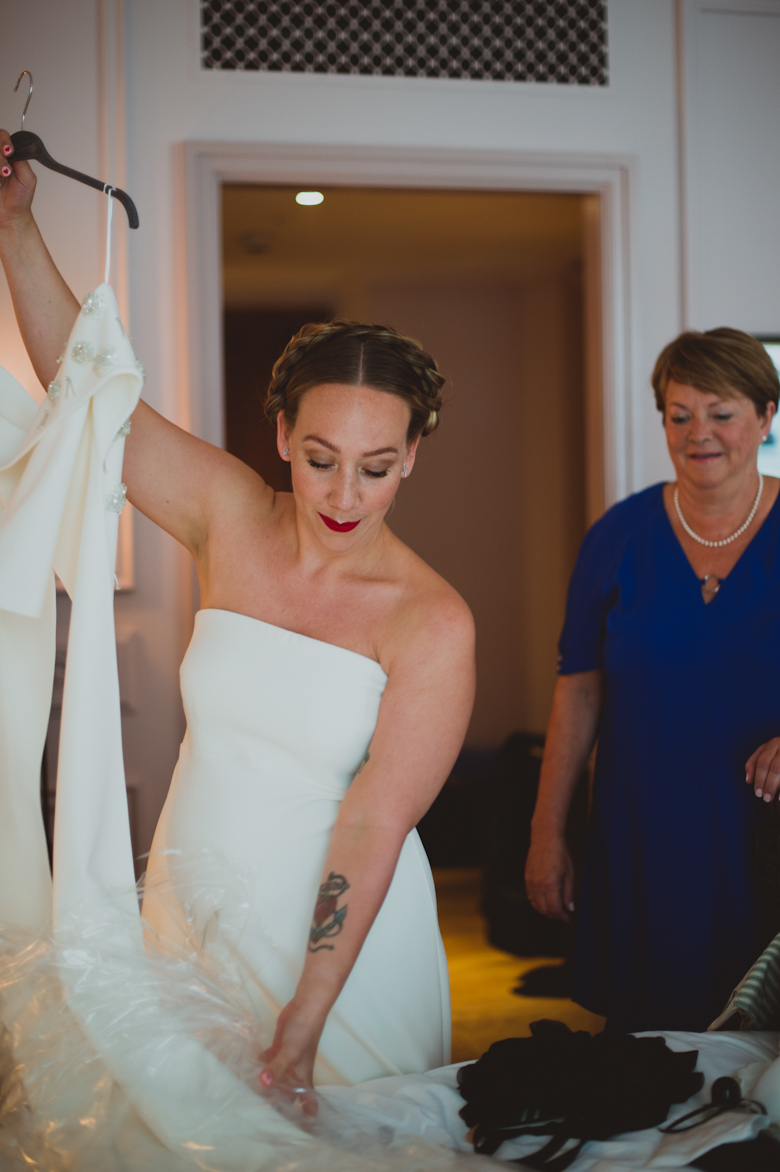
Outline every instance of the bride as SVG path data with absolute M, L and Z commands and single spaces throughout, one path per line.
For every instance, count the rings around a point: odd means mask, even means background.
M 474 633 L 470 612 L 458 594 L 393 534 L 384 521 L 402 479 L 413 473 L 420 438 L 437 427 L 442 376 L 421 346 L 386 327 L 334 322 L 303 327 L 275 365 L 265 408 L 276 425 L 280 455 L 291 464 L 293 493 L 275 493 L 247 465 L 174 426 L 141 401 L 132 416 L 122 475 L 130 502 L 189 549 L 199 574 L 202 606 L 181 672 L 188 731 L 153 845 L 150 873 L 163 881 L 171 860 L 214 850 L 250 879 L 250 912 L 238 935 L 238 959 L 259 1025 L 272 1024 L 262 1080 L 266 1088 L 302 1095 L 316 1083 L 351 1083 L 439 1066 L 449 1061 L 449 994 L 430 870 L 414 827 L 443 785 L 463 741 L 474 694 Z M 23 339 L 42 385 L 50 383 L 80 308 L 48 253 L 30 211 L 36 178 L 27 162 L 13 163 L 10 135 L 1 131 L 0 146 L 6 159 L 0 184 L 0 250 Z M 155 896 L 153 882 L 143 910 L 150 929 L 167 938 L 176 933 L 169 905 Z M 223 925 L 238 913 L 228 903 L 218 911 Z

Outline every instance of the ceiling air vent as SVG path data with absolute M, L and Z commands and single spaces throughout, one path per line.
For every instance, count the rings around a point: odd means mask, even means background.
M 258 0 L 201 0 L 201 64 L 203 69 L 348 74 L 503 81 L 605 86 L 608 81 L 606 0 L 400 0 L 396 2 L 323 3 Z

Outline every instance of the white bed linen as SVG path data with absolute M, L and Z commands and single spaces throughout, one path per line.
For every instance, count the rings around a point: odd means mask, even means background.
M 382 1128 L 419 1136 L 431 1142 L 471 1152 L 466 1136 L 467 1128 L 457 1113 L 463 1105 L 456 1079 L 459 1063 L 419 1075 L 384 1078 L 352 1087 L 323 1087 L 319 1095 L 339 1114 L 362 1123 L 366 1130 Z M 690 1132 L 665 1136 L 655 1128 L 618 1136 L 603 1142 L 588 1141 L 578 1159 L 570 1166 L 570 1172 L 617 1172 L 647 1168 L 679 1169 L 716 1144 L 751 1139 L 770 1122 L 766 1117 L 730 1112 Z M 674 1051 L 699 1050 L 697 1068 L 706 1076 L 702 1091 L 685 1103 L 674 1106 L 668 1119 L 678 1118 L 709 1101 L 712 1082 L 724 1075 L 738 1077 L 744 1093 L 748 1096 L 759 1076 L 780 1055 L 780 1035 L 773 1032 L 737 1033 L 700 1033 L 674 1032 L 660 1034 Z M 546 1141 L 534 1136 L 506 1142 L 496 1155 L 502 1160 L 515 1160 L 539 1150 Z M 660 1036 L 657 1031 L 647 1036 Z

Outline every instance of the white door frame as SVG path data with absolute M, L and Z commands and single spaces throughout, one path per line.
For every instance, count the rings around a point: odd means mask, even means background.
M 189 387 L 189 425 L 195 434 L 222 447 L 224 439 L 223 407 L 221 228 L 220 188 L 226 182 L 297 185 L 308 189 L 322 185 L 588 193 L 598 196 L 600 229 L 600 321 L 586 313 L 586 383 L 586 458 L 589 522 L 607 506 L 634 490 L 637 467 L 631 410 L 634 379 L 632 352 L 632 203 L 634 159 L 621 155 L 604 155 L 245 143 L 192 142 L 184 144 L 180 158 L 185 197 L 184 248 Z

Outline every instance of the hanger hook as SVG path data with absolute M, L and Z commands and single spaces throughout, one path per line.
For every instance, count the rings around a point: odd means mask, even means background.
M 26 113 L 30 103 L 33 91 L 33 74 L 28 70 L 24 70 L 20 75 L 14 88 L 14 92 L 17 92 L 21 81 L 24 76 L 28 75 L 30 79 L 28 96 L 22 114 L 21 129 L 24 130 L 24 125 Z

